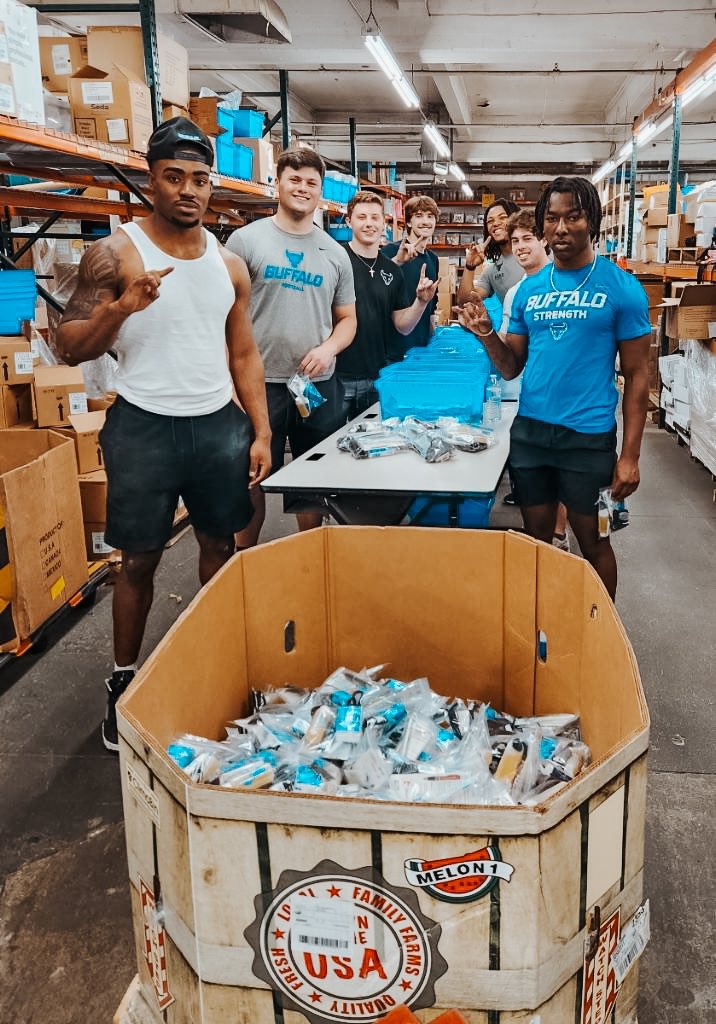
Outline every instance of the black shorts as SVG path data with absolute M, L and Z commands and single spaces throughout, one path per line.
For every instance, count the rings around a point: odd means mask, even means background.
M 578 432 L 566 427 L 543 422 L 518 415 L 512 423 L 509 461 L 518 504 L 525 507 L 562 502 L 570 510 L 587 515 L 596 511 L 599 490 L 611 484 L 616 462 L 616 425 L 609 432 L 592 434 Z
M 285 383 L 266 383 L 266 389 L 270 426 L 272 434 L 271 445 L 272 473 L 283 466 L 287 438 L 293 458 L 302 455 L 342 426 L 345 422 L 343 415 L 342 389 L 335 373 L 329 380 L 312 382 L 326 400 L 305 419 L 301 417 L 296 407 L 293 395 L 289 391 Z
M 214 538 L 229 538 L 248 524 L 253 513 L 248 491 L 249 451 L 251 440 L 250 423 L 245 413 L 232 401 L 215 413 L 192 417 L 171 417 L 148 412 L 118 397 L 110 409 L 100 435 L 108 481 L 106 540 L 111 546 L 134 553 L 160 550 L 169 539 L 179 496 L 183 498 L 195 529 Z

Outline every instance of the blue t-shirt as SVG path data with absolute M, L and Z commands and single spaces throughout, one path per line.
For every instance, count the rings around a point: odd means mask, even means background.
M 575 270 L 561 270 L 549 264 L 536 274 L 523 280 L 514 295 L 508 333 L 528 336 L 528 351 L 519 404 L 520 415 L 587 433 L 602 433 L 613 429 L 618 396 L 614 378 L 615 362 L 619 342 L 637 338 L 650 333 L 647 295 L 635 277 L 600 255 L 591 274 L 588 266 Z

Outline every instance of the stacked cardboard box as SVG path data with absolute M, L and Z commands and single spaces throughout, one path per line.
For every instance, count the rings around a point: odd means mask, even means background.
M 39 125 L 44 125 L 45 121 L 36 11 L 14 0 L 0 0 L 0 114 L 4 114 Z
M 33 426 L 35 422 L 35 413 L 33 391 L 33 356 L 30 343 L 25 335 L 0 337 L 0 429 L 18 426 Z
M 87 579 L 79 488 L 74 470 L 74 450 L 70 441 L 49 430 L 5 430 L 0 441 L 0 527 L 4 528 L 6 542 L 0 563 L 0 651 L 14 650 L 81 588 Z
M 690 393 L 685 359 L 681 352 L 659 358 L 659 370 L 662 382 L 660 401 L 661 408 L 665 410 L 667 426 L 673 427 L 677 426 L 687 433 L 689 429 L 691 416 L 690 399 Z
M 685 364 L 691 404 L 690 443 L 691 454 L 701 462 L 712 474 L 716 474 L 716 323 L 713 323 L 713 338 L 706 342 L 692 340 L 686 343 Z

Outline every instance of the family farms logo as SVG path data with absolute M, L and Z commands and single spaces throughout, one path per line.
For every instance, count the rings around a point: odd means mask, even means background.
M 413 859 L 405 861 L 404 867 L 406 878 L 410 885 L 425 890 L 434 898 L 445 902 L 466 903 L 479 899 L 489 893 L 501 879 L 510 882 L 514 867 L 502 860 L 498 845 L 494 843 L 482 849 L 456 857 L 428 861 Z
M 421 913 L 415 894 L 409 890 L 392 888 L 370 867 L 348 871 L 331 861 L 322 861 L 310 873 L 283 871 L 275 891 L 255 897 L 256 918 L 244 934 L 255 952 L 253 973 L 281 995 L 284 1006 L 302 1012 L 315 1024 L 334 1022 L 374 1022 L 402 1002 L 414 1009 L 434 1005 L 434 981 L 447 971 L 447 963 L 437 950 L 441 927 Z

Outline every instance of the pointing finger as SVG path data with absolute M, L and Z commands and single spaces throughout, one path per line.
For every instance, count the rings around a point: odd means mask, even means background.
M 174 271 L 174 266 L 170 266 L 166 268 L 155 272 L 158 274 L 159 278 L 162 278 L 167 275 Z

